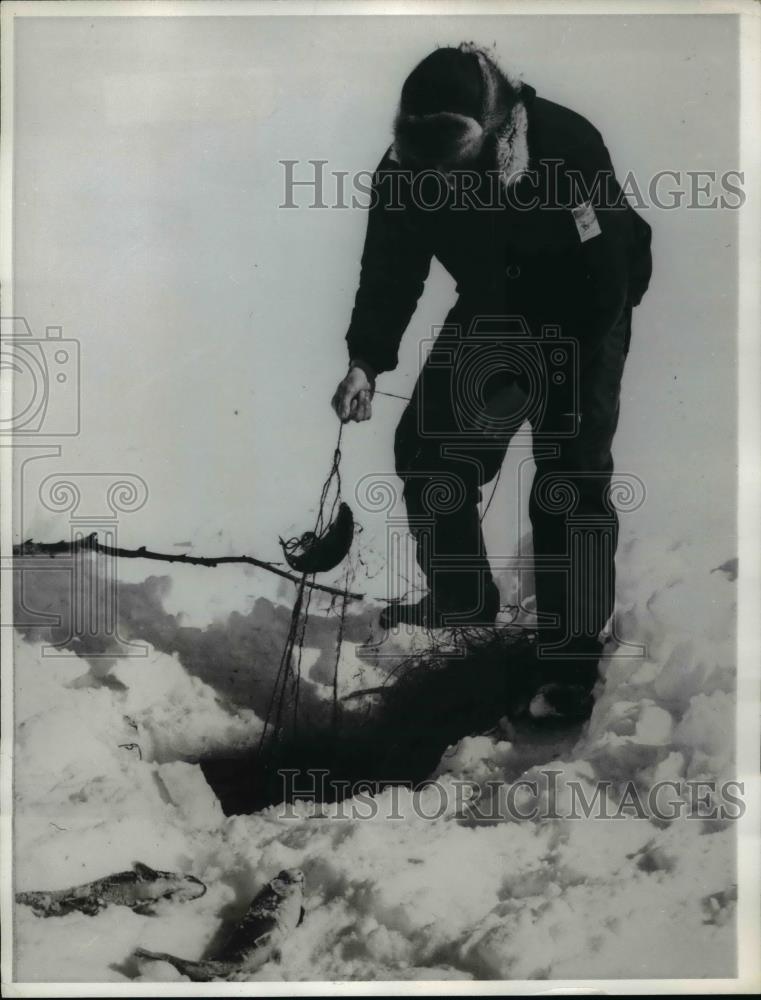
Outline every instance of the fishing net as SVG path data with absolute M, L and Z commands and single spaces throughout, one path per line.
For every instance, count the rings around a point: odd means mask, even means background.
M 290 621 L 259 743 L 260 753 L 265 748 L 267 735 L 274 742 L 282 736 L 287 724 L 286 714 L 289 704 L 293 731 L 297 730 L 303 649 L 314 589 L 309 585 L 315 574 L 333 569 L 348 556 L 354 536 L 354 522 L 351 508 L 342 500 L 340 468 L 343 425 L 340 425 L 330 470 L 321 490 L 314 529 L 280 542 L 286 560 L 291 567 L 301 573 Z M 342 594 L 333 598 L 327 613 L 336 613 L 336 602 L 340 602 L 332 691 L 333 703 L 332 714 L 333 730 L 338 727 L 338 674 L 347 604 L 350 599 L 349 588 L 355 572 L 349 563 Z

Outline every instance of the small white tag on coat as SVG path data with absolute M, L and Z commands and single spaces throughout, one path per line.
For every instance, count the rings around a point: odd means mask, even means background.
M 580 205 L 571 209 L 572 213 L 579 236 L 582 243 L 601 234 L 601 229 L 593 207 L 590 202 L 585 202 Z

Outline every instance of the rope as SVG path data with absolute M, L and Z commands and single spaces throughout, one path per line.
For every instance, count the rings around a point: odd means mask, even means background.
M 488 501 L 479 519 L 480 522 L 482 523 L 491 505 L 494 498 L 502 471 L 501 465 L 497 474 L 494 486 Z M 404 401 L 408 403 L 411 401 L 408 397 L 376 389 L 374 395 L 379 395 Z
M 276 734 L 281 731 L 281 722 L 285 696 L 288 685 L 289 674 L 297 626 L 301 612 L 304 590 L 306 583 L 306 574 L 301 580 L 292 612 L 285 644 L 282 652 L 259 743 L 259 752 L 263 747 L 268 729 L 275 710 L 275 717 L 272 723 L 273 729 Z
M 345 622 L 348 601 L 344 597 L 342 600 L 336 643 L 336 652 L 333 679 L 332 704 L 332 727 L 335 738 L 338 730 L 338 716 L 339 712 L 338 691 L 338 676 Z M 346 579 L 347 587 L 352 573 L 351 568 L 347 568 Z
M 294 680 L 293 730 L 295 735 L 297 728 L 301 675 L 301 666 L 303 650 L 307 625 L 309 618 L 309 608 L 311 601 L 311 590 L 307 594 L 302 620 L 302 624 L 297 643 L 298 652 Z
M 284 727 L 284 716 L 288 691 L 292 689 L 292 723 L 294 735 L 297 731 L 303 649 L 309 618 L 314 579 L 305 573 L 300 578 L 288 630 L 259 743 L 259 753 L 262 751 L 267 733 L 270 726 L 276 739 L 282 734 Z M 341 500 L 341 486 L 340 467 L 343 426 L 341 423 L 329 472 L 321 490 L 314 530 L 311 537 L 319 537 L 330 523 Z M 342 610 L 337 657 L 340 656 L 340 645 L 346 608 L 351 595 L 333 588 L 334 599 L 340 597 L 342 601 Z M 327 501 L 332 488 L 334 492 L 332 502 Z M 336 682 L 334 678 L 334 707 L 336 702 Z M 286 544 L 299 543 L 301 539 L 292 539 Z M 349 568 L 346 578 L 348 584 L 351 572 Z
M 315 528 L 315 535 L 319 535 L 324 530 L 325 522 L 330 522 L 340 501 L 341 492 L 340 462 L 342 457 L 341 450 L 341 443 L 343 431 L 343 423 L 340 423 L 336 445 L 334 451 L 331 469 L 321 491 L 317 520 Z M 326 499 L 332 483 L 335 478 L 335 494 L 327 519 L 324 510 Z
M 341 497 L 341 479 L 340 475 L 341 443 L 343 425 L 340 425 L 336 445 L 330 470 L 322 488 L 318 504 L 318 511 L 314 529 L 281 541 L 281 546 L 287 557 L 306 547 L 310 547 L 320 540 L 327 531 L 333 519 Z M 335 480 L 335 494 L 329 510 L 326 515 L 326 504 L 328 494 Z
M 379 390 L 376 389 L 374 395 L 379 395 L 404 401 L 409 403 L 411 398 L 400 395 Z
M 483 523 L 483 522 L 494 499 L 502 472 L 502 464 L 498 469 L 493 488 L 485 507 L 482 512 L 479 518 L 479 523 Z

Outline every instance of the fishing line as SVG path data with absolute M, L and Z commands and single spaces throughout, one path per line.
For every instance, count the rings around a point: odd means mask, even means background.
M 260 752 L 270 725 L 276 738 L 283 730 L 283 719 L 288 689 L 292 688 L 292 722 L 294 735 L 297 731 L 303 650 L 310 613 L 312 589 L 309 583 L 314 581 L 314 574 L 303 573 L 300 579 L 287 634 L 259 743 Z M 340 423 L 330 469 L 321 489 L 313 537 L 318 539 L 333 519 L 341 501 L 341 479 L 340 470 L 342 434 L 344 425 Z M 348 599 L 344 594 L 341 604 L 333 680 L 333 712 L 332 725 L 335 733 L 338 723 L 338 672 Z M 483 522 L 494 499 L 502 471 L 500 466 L 490 496 L 478 521 Z M 378 390 L 378 394 L 410 403 L 409 398 Z M 353 575 L 349 566 L 346 575 L 346 586 Z M 300 540 L 292 538 L 285 546 L 293 546 Z M 331 488 L 334 492 L 329 503 Z
M 501 475 L 503 466 L 500 464 L 490 496 L 479 518 L 479 523 L 483 523 L 483 522 L 495 496 Z
M 478 521 L 483 522 L 495 496 L 502 470 L 502 466 L 500 466 L 496 478 L 491 494 L 483 511 Z M 403 401 L 408 403 L 412 402 L 410 398 L 400 395 L 376 389 L 373 395 L 379 395 Z
M 348 600 L 344 597 L 341 602 L 341 608 L 336 643 L 336 651 L 333 677 L 332 700 L 332 728 L 335 739 L 338 729 L 339 708 L 338 699 L 338 682 L 339 668 Z M 348 587 L 349 580 L 353 577 L 352 567 L 348 566 L 346 573 L 346 583 Z
M 375 389 L 374 395 L 379 395 L 404 401 L 408 403 L 411 401 L 410 398 L 400 395 L 379 390 Z
M 287 694 L 290 686 L 292 690 L 293 717 L 292 721 L 294 734 L 297 730 L 302 658 L 306 632 L 309 619 L 312 590 L 309 584 L 314 574 L 304 572 L 300 579 L 283 650 L 281 656 L 259 743 L 260 753 L 270 724 L 276 738 L 282 733 Z M 332 519 L 341 500 L 341 484 L 340 468 L 343 425 L 340 423 L 330 469 L 321 490 L 314 530 L 311 537 L 318 538 Z M 343 602 L 343 612 L 344 616 L 347 600 L 344 595 Z M 334 495 L 330 504 L 328 498 L 333 487 Z M 299 540 L 289 540 L 288 545 Z

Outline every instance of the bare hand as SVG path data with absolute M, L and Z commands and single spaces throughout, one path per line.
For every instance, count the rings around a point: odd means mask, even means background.
M 339 384 L 332 399 L 331 404 L 342 423 L 351 420 L 358 422 L 369 420 L 372 414 L 371 400 L 374 392 L 374 388 L 364 370 L 358 367 L 352 367 L 344 378 Z

